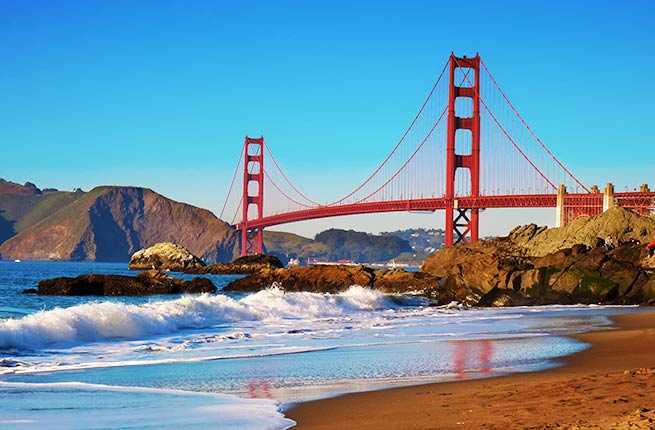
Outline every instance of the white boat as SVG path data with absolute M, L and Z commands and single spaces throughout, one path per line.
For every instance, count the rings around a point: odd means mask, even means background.
M 15 263 L 19 263 L 22 261 L 19 259 L 15 259 L 14 261 Z

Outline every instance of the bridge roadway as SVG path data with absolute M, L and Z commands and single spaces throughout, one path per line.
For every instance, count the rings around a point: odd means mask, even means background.
M 313 219 L 362 214 L 411 211 L 434 211 L 446 208 L 447 200 L 443 197 L 431 198 L 369 202 L 364 202 L 349 204 L 317 206 L 310 208 L 271 215 L 258 219 L 251 219 L 248 223 L 249 228 L 265 227 Z M 557 204 L 557 194 L 527 194 L 523 195 L 500 195 L 496 196 L 462 197 L 456 198 L 457 206 L 461 208 L 473 209 L 510 208 L 555 208 Z M 655 192 L 623 192 L 614 194 L 617 204 L 622 207 L 637 209 L 644 208 L 655 208 Z M 564 208 L 589 208 L 596 207 L 602 210 L 603 204 L 603 193 L 570 193 L 564 195 Z M 237 229 L 241 229 L 241 224 L 237 224 Z

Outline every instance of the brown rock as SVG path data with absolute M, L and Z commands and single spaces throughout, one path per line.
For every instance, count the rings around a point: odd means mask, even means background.
M 177 271 L 181 272 L 204 268 L 206 266 L 204 262 L 182 246 L 169 242 L 162 242 L 145 249 L 140 250 L 134 253 L 128 265 L 129 268 L 135 270 L 146 270 L 151 269 Z
M 390 270 L 382 270 L 373 272 L 375 276 L 373 283 L 375 289 L 387 293 L 423 293 L 427 291 L 437 291 L 439 278 L 424 272 L 409 272 L 402 270 L 392 269 Z
M 253 256 L 245 256 L 237 258 L 231 263 L 218 263 L 202 267 L 196 267 L 184 271 L 188 273 L 205 274 L 249 274 L 263 270 L 283 268 L 284 266 L 280 260 L 276 256 L 260 255 Z
M 442 249 L 426 259 L 421 270 L 448 281 L 447 291 L 454 291 L 456 300 L 465 301 L 479 296 L 478 306 L 505 306 L 535 304 L 605 303 L 624 304 L 649 304 L 655 301 L 655 275 L 648 264 L 649 260 L 644 244 L 650 236 L 648 232 L 653 220 L 622 209 L 615 209 L 598 216 L 577 221 L 577 229 L 548 229 L 530 225 L 514 229 L 508 237 Z M 614 245 L 610 247 L 596 235 L 615 234 Z M 572 239 L 561 237 L 565 233 L 584 242 L 565 247 Z
M 580 244 L 590 247 L 597 247 L 600 241 L 610 240 L 615 246 L 633 241 L 645 244 L 655 237 L 655 219 L 647 216 L 642 216 L 625 208 L 615 207 L 596 216 L 588 217 L 581 217 L 561 228 L 548 228 L 532 225 L 517 227 L 510 233 L 509 238 L 515 247 L 528 255 L 535 256 L 544 256 Z
M 195 278 L 190 281 L 181 280 L 169 276 L 164 273 L 155 270 L 143 272 L 135 277 L 119 275 L 99 275 L 93 274 L 79 276 L 75 278 L 63 277 L 39 281 L 37 295 L 93 296 L 134 296 L 164 294 L 199 293 L 214 293 L 217 289 L 210 280 L 205 278 Z
M 254 272 L 243 278 L 231 282 L 223 291 L 257 291 L 268 288 L 274 285 L 287 291 L 305 291 L 323 293 L 336 293 L 344 291 L 355 285 L 371 288 L 384 293 L 395 294 L 419 294 L 431 298 L 435 304 L 447 304 L 455 300 L 457 295 L 453 284 L 425 272 L 409 272 L 401 270 L 376 270 L 362 266 L 317 265 L 308 267 L 298 267 L 283 269 L 266 269 Z
M 302 291 L 328 293 L 336 293 L 347 290 L 350 286 L 357 285 L 365 287 L 372 287 L 375 276 L 373 269 L 360 266 L 339 266 L 317 265 L 318 266 L 270 269 L 264 269 L 253 273 L 243 278 L 233 281 L 226 286 L 223 291 L 258 291 L 275 285 L 287 291 Z

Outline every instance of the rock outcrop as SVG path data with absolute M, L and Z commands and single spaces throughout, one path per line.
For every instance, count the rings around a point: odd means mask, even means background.
M 189 250 L 182 246 L 171 242 L 162 242 L 138 251 L 132 255 L 131 259 L 128 265 L 129 268 L 135 270 L 146 270 L 151 269 L 175 271 L 182 272 L 205 268 L 206 264 L 201 259 L 192 254 Z
M 258 291 L 275 285 L 284 290 L 293 292 L 302 291 L 328 293 L 335 293 L 344 291 L 353 285 L 368 287 L 372 285 L 374 278 L 373 270 L 360 266 L 311 266 L 309 267 L 301 267 L 273 269 L 266 269 L 255 272 L 243 278 L 233 281 L 225 287 L 223 291 Z
M 434 303 L 444 305 L 454 301 L 473 306 L 506 306 L 585 303 L 622 304 L 655 304 L 655 257 L 649 256 L 645 243 L 655 238 L 654 220 L 623 209 L 614 209 L 601 215 L 578 220 L 574 226 L 554 229 L 531 226 L 517 228 L 507 237 L 442 249 L 426 259 L 420 272 L 407 272 L 400 270 L 379 270 L 358 266 L 317 266 L 283 269 L 261 269 L 230 283 L 224 291 L 255 291 L 275 285 L 287 291 L 340 292 L 355 284 L 388 293 L 418 293 L 432 298 Z
M 196 267 L 185 270 L 186 273 L 199 274 L 249 274 L 266 270 L 283 268 L 284 266 L 280 260 L 276 257 L 267 255 L 257 255 L 253 256 L 245 256 L 237 258 L 231 263 L 219 263 L 213 264 L 203 267 Z
M 492 306 L 591 303 L 624 304 L 655 304 L 655 275 L 653 262 L 644 245 L 655 233 L 655 221 L 623 209 L 616 208 L 594 217 L 582 218 L 566 227 L 554 229 L 532 226 L 525 226 L 513 230 L 508 237 L 442 249 L 425 260 L 422 270 L 440 279 L 440 283 L 455 294 L 455 300 L 473 305 Z
M 159 271 L 144 271 L 135 277 L 119 275 L 101 275 L 93 274 L 79 276 L 75 278 L 63 277 L 39 281 L 36 291 L 26 289 L 26 293 L 35 293 L 41 295 L 89 296 L 133 296 L 189 293 L 194 294 L 215 292 L 216 288 L 210 280 L 205 278 L 195 278 L 189 281 L 182 280 L 171 277 Z
M 264 269 L 253 273 L 243 278 L 233 281 L 226 286 L 223 291 L 241 291 L 252 292 L 268 288 L 274 285 L 286 291 L 296 292 L 301 291 L 324 293 L 336 293 L 344 291 L 354 285 L 371 288 L 387 293 L 416 293 L 436 296 L 438 279 L 430 274 L 417 272 L 407 272 L 399 270 L 376 270 L 362 266 L 328 265 L 317 265 L 308 267 L 296 267 L 284 269 Z
M 531 256 L 542 256 L 580 244 L 595 246 L 601 241 L 614 246 L 631 241 L 645 243 L 655 236 L 655 218 L 641 215 L 626 209 L 618 207 L 614 207 L 596 216 L 590 217 L 580 217 L 560 228 L 553 228 L 539 227 L 533 224 L 518 227 L 510 232 L 509 239 L 516 250 Z
M 386 293 L 397 293 L 404 294 L 413 293 L 429 295 L 433 295 L 437 293 L 439 279 L 428 273 L 422 272 L 410 272 L 399 269 L 389 269 L 387 270 L 374 270 L 374 278 L 372 286 L 376 289 Z

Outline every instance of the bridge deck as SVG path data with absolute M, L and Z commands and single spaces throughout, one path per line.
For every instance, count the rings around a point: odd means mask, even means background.
M 410 211 L 433 211 L 445 209 L 447 201 L 444 197 L 434 198 L 359 203 L 329 206 L 319 206 L 312 208 L 266 216 L 259 220 L 249 220 L 249 228 L 265 227 L 306 220 L 350 215 Z M 554 208 L 557 203 L 557 194 L 527 194 L 525 195 L 511 195 L 468 197 L 460 197 L 456 199 L 458 206 L 464 208 Z M 655 193 L 625 192 L 627 193 L 615 193 L 615 198 L 622 207 L 634 208 L 655 207 Z M 599 193 L 565 194 L 565 207 L 602 207 L 603 195 Z

